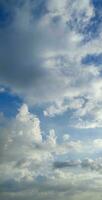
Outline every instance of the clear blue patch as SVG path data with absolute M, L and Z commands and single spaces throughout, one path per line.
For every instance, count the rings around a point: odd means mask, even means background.
M 102 0 L 92 0 L 93 6 L 94 4 L 95 9 L 101 9 L 102 7 Z
M 85 57 L 82 59 L 82 64 L 89 65 L 93 65 L 93 64 L 97 66 L 102 65 L 102 53 L 100 54 L 89 54 Z
M 0 27 L 4 27 L 8 25 L 12 22 L 14 13 L 12 12 L 14 11 L 10 6 L 10 5 L 5 3 L 5 1 L 3 2 L 4 1 L 0 2 Z
M 0 93 L 0 112 L 3 112 L 6 117 L 12 117 L 16 115 L 19 107 L 21 106 L 22 102 L 22 101 L 18 96 L 10 94 L 7 90 L 6 92 L 4 92 Z
M 98 37 L 100 33 L 100 28 L 102 21 L 102 17 L 98 15 L 97 15 L 91 19 L 89 25 L 88 23 L 87 28 L 86 26 L 83 32 L 85 36 L 85 40 L 88 41 L 95 38 L 96 37 Z
M 47 13 L 49 12 L 46 7 L 46 0 L 39 0 L 37 1 L 35 0 L 35 5 L 37 6 L 34 6 L 34 9 L 33 6 L 31 10 L 32 14 L 33 18 L 34 16 L 34 19 L 39 19 Z

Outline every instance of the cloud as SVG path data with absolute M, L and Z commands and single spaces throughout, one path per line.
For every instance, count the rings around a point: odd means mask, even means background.
M 101 83 L 97 84 L 100 80 L 101 70 L 96 66 L 92 65 L 88 67 L 82 64 L 82 60 L 89 54 L 100 54 L 102 50 L 101 45 L 101 40 L 102 34 L 100 29 L 99 37 L 92 38 L 85 43 L 86 35 L 84 32 L 85 28 L 91 23 L 91 19 L 96 15 L 94 5 L 89 0 L 85 1 L 73 1 L 67 0 L 63 1 L 42 1 L 44 0 L 36 1 L 24 1 L 26 2 L 20 1 L 8 4 L 6 1 L 1 1 L 1 4 L 4 14 L 7 10 L 8 16 L 12 16 L 8 24 L 8 20 L 7 20 L 4 27 L 0 26 L 0 41 L 1 45 L 0 50 L 0 83 L 5 86 L 10 88 L 12 92 L 17 94 L 26 102 L 30 105 L 36 105 L 40 104 L 45 105 L 44 115 L 53 117 L 56 115 L 62 114 L 67 111 L 73 110 L 74 118 L 76 115 L 76 110 L 79 115 L 79 120 L 81 117 L 82 123 L 77 121 L 75 126 L 82 127 L 100 127 L 102 123 L 97 121 L 97 117 L 92 120 L 85 121 L 80 114 L 86 110 L 84 117 L 90 113 L 92 115 L 92 110 L 88 111 L 84 100 L 87 99 L 87 104 L 93 101 L 93 109 L 96 109 L 101 98 L 96 91 L 100 91 Z M 93 95 L 97 93 L 97 96 Z
M 47 135 L 47 140 L 46 141 L 47 145 L 55 146 L 56 145 L 56 141 L 57 137 L 56 138 L 55 130 L 53 129 L 51 130 L 50 131 L 50 132 L 48 136 Z
M 1 149 L 2 147 L 1 156 L 1 165 L 4 165 L 6 161 L 7 162 L 6 166 L 7 166 L 12 162 L 10 169 L 13 165 L 17 166 L 26 167 L 35 165 L 36 167 L 40 165 L 43 167 L 43 163 L 46 163 L 46 167 L 47 167 L 49 163 L 53 161 L 54 157 L 64 155 L 75 151 L 77 153 L 81 153 L 85 147 L 83 146 L 83 142 L 79 140 L 71 140 L 70 136 L 66 133 L 63 137 L 63 140 L 60 145 L 60 143 L 58 143 L 57 136 L 54 129 L 49 130 L 49 134 L 44 138 L 40 127 L 40 122 L 37 116 L 34 115 L 30 113 L 26 104 L 23 104 L 19 110 L 18 113 L 14 119 L 7 121 L 6 119 L 5 124 L 5 125 L 1 130 Z
M 72 140 L 70 135 L 66 134 L 63 137 L 63 141 L 59 144 L 57 136 L 54 129 L 49 130 L 49 134 L 44 138 L 40 126 L 40 122 L 37 116 L 29 112 L 28 106 L 24 103 L 19 110 L 15 118 L 5 122 L 5 127 L 2 127 L 0 139 L 2 146 L 0 168 L 0 186 L 2 193 L 3 199 L 5 200 L 9 197 L 11 199 L 15 198 L 17 199 L 28 198 L 33 199 L 34 195 L 36 199 L 52 199 L 52 197 L 58 199 L 63 197 L 64 200 L 66 200 L 69 194 L 70 199 L 74 198 L 75 192 L 80 191 L 83 198 L 83 192 L 90 190 L 93 192 L 94 190 L 98 191 L 102 184 L 99 178 L 99 173 L 101 177 L 102 158 L 93 159 L 89 158 L 81 159 L 65 159 L 67 155 L 67 158 L 70 156 L 78 157 L 82 156 L 85 150 L 87 155 L 91 155 L 91 149 L 93 149 L 93 145 L 99 141 L 99 139 L 94 140 L 86 144 L 85 142 L 76 140 Z M 95 152 L 97 148 L 96 146 Z
M 82 160 L 70 160 L 63 162 L 58 162 L 60 161 L 54 162 L 54 169 L 58 169 L 73 168 L 79 168 L 79 170 L 81 166 L 82 169 L 86 169 L 85 168 L 90 170 L 94 170 L 99 172 L 102 173 L 102 168 L 101 170 L 102 164 L 102 158 L 100 158 L 102 157 L 98 158 L 95 160 L 88 158 L 86 158 Z
M 70 135 L 68 134 L 64 134 L 63 137 L 64 142 L 66 142 L 70 139 Z
M 1 93 L 5 92 L 5 88 L 1 87 L 0 88 L 0 93 Z
M 102 149 L 102 139 L 98 138 L 100 139 L 95 139 L 93 142 L 94 148 L 101 149 Z
M 69 160 L 71 161 L 61 162 L 56 162 L 54 163 L 54 167 L 55 169 L 60 168 L 58 169 L 62 168 L 71 167 L 75 167 L 79 166 L 81 161 L 79 160 L 73 161 L 75 160 Z
M 92 1 L 88 0 L 79 1 L 65 0 L 41 0 L 25 1 L 21 0 L 8 2 L 5 0 L 1 0 L 0 3 L 0 24 L 0 78 L 1 92 L 3 92 L 3 88 L 9 88 L 11 92 L 21 97 L 29 106 L 40 105 L 44 108 L 44 115 L 47 117 L 53 117 L 68 112 L 70 113 L 68 125 L 79 128 L 94 128 L 102 126 L 101 107 L 102 107 L 101 94 L 102 83 L 101 78 L 101 68 L 94 63 L 88 65 L 82 62 L 88 55 L 98 54 L 102 54 L 102 30 L 99 24 L 98 37 L 92 37 L 93 28 L 88 32 L 88 28 L 92 23 L 92 19 L 96 18 L 96 12 Z M 29 111 L 27 104 L 23 104 L 14 118 L 7 120 L 1 113 L 0 144 L 1 147 L 0 176 L 1 197 L 3 200 L 10 199 L 20 200 L 27 199 L 43 200 L 50 199 L 62 200 L 89 199 L 101 200 L 102 194 L 102 179 L 101 175 L 102 171 L 102 158 L 92 158 L 96 152 L 100 154 L 102 145 L 101 138 L 96 138 L 91 141 L 86 141 L 73 139 L 67 134 L 63 135 L 63 141 L 59 141 L 59 137 L 53 128 L 47 134 L 42 132 L 40 125 L 40 119 Z

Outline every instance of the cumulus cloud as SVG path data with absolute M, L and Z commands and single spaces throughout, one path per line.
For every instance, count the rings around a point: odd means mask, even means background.
M 90 142 L 92 143 L 87 145 L 82 141 L 76 140 L 72 140 L 68 134 L 63 135 L 63 142 L 59 143 L 54 129 L 49 130 L 49 132 L 45 139 L 43 136 L 40 126 L 40 121 L 37 116 L 29 112 L 28 106 L 24 103 L 19 110 L 15 118 L 5 122 L 5 127 L 2 127 L 1 132 L 0 139 L 2 146 L 0 168 L 0 186 L 4 200 L 7 200 L 6 193 L 10 199 L 14 198 L 19 199 L 26 198 L 26 190 L 29 190 L 27 195 L 31 200 L 33 195 L 38 199 L 43 199 L 43 197 L 46 199 L 52 199 L 52 196 L 58 198 L 60 194 L 65 199 L 67 198 L 66 193 L 67 191 L 71 199 L 77 190 L 84 191 L 90 187 L 93 192 L 92 182 L 94 182 L 94 186 L 97 192 L 97 184 L 95 181 L 98 179 L 99 174 L 101 174 L 102 160 L 101 158 L 94 159 L 88 158 L 82 159 L 65 159 L 66 155 L 69 156 L 73 155 L 78 157 L 80 155 L 86 150 L 90 156 L 90 150 L 96 144 L 102 140 L 97 139 Z M 80 171 L 77 174 L 77 168 Z M 98 184 L 102 184 L 99 182 L 98 180 Z M 64 161 L 61 160 L 64 158 Z
M 75 150 L 78 152 L 80 152 L 82 148 L 82 142 L 78 140 L 74 141 L 70 139 L 68 141 L 69 135 L 65 134 L 61 144 L 58 143 L 56 134 L 54 129 L 49 130 L 49 134 L 48 135 L 47 134 L 45 139 L 44 139 L 41 128 L 40 127 L 40 121 L 38 117 L 33 114 L 29 112 L 27 104 L 23 104 L 19 110 L 15 118 L 9 121 L 5 120 L 4 127 L 2 127 L 1 132 L 5 133 L 0 136 L 2 136 L 3 146 L 2 145 L 3 155 L 2 157 L 5 161 L 5 159 L 10 160 L 20 160 L 25 159 L 26 156 L 31 158 L 38 159 L 36 160 L 40 161 L 43 159 L 53 158 L 52 153 L 56 155 L 64 154 L 71 151 Z M 15 150 L 14 152 L 11 150 Z

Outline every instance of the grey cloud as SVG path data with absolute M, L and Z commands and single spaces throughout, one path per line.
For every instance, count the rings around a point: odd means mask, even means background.
M 102 123 L 100 117 L 97 113 L 93 115 L 94 119 L 91 118 L 93 113 L 97 107 L 100 97 L 95 96 L 97 86 L 100 91 L 100 86 L 97 85 L 100 75 L 100 70 L 94 66 L 87 67 L 81 63 L 82 58 L 88 54 L 92 54 L 94 50 L 100 53 L 101 49 L 100 43 L 101 39 L 101 32 L 99 38 L 85 44 L 83 43 L 84 35 L 79 31 L 78 26 L 87 25 L 94 14 L 94 10 L 92 5 L 89 0 L 83 2 L 79 0 L 79 6 L 77 6 L 77 1 L 72 1 L 68 0 L 63 2 L 59 1 L 45 1 L 41 0 L 37 1 L 24 1 L 9 1 L 10 3 L 6 1 L 1 1 L 4 7 L 5 12 L 12 13 L 12 19 L 7 25 L 7 21 L 4 27 L 0 26 L 0 83 L 6 87 L 10 87 L 11 91 L 19 95 L 23 100 L 31 105 L 47 103 L 47 105 L 44 112 L 46 116 L 55 116 L 71 109 L 73 110 L 73 115 L 71 119 L 76 120 L 76 124 L 72 126 L 81 127 L 85 117 L 90 114 L 91 121 L 89 124 L 87 121 L 83 127 L 101 126 Z M 93 99 L 93 108 L 88 111 L 86 105 L 83 106 L 83 102 L 76 103 L 76 98 L 80 100 L 82 97 L 86 97 L 90 105 L 90 99 Z M 79 21 L 76 23 L 73 17 L 73 12 Z M 71 28 L 68 22 L 71 22 L 75 28 Z M 78 119 L 82 119 L 83 121 L 78 121 Z M 88 84 L 88 90 L 86 89 Z
M 89 196 L 93 196 L 93 193 L 96 198 L 98 193 L 99 195 L 99 200 L 101 200 L 101 192 L 100 188 L 98 189 L 96 185 L 93 189 L 91 182 L 92 182 L 92 179 L 94 184 L 94 181 L 96 180 L 89 178 L 89 179 L 85 181 L 77 182 L 77 184 L 70 184 L 72 183 L 66 184 L 62 182 L 58 183 L 56 183 L 48 182 L 48 181 L 42 184 L 36 182 L 28 183 L 22 182 L 18 183 L 11 180 L 8 181 L 2 184 L 2 189 L 6 188 L 5 189 L 6 192 L 3 192 L 3 189 L 1 195 L 5 200 L 8 199 L 13 199 L 13 198 L 22 200 L 25 199 L 34 199 L 34 198 L 38 200 L 48 199 L 52 200 L 53 198 L 62 200 L 62 196 L 64 200 L 66 200 L 69 198 L 70 200 L 78 198 L 78 199 L 83 198 L 89 194 Z M 7 189 L 6 187 L 9 183 L 9 191 L 7 186 Z M 79 196 L 78 194 L 80 193 L 80 198 L 77 197 Z
M 70 160 L 71 161 L 62 162 L 58 162 L 58 161 L 54 163 L 54 167 L 55 169 L 58 168 L 65 168 L 70 167 L 68 168 L 72 167 L 76 167 L 80 165 L 80 161 Z
M 102 159 L 100 158 L 98 158 L 95 160 L 88 158 L 86 158 L 82 160 L 71 160 L 63 162 L 58 162 L 60 161 L 54 162 L 54 163 L 53 165 L 55 169 L 59 169 L 70 168 L 82 167 L 81 168 L 86 170 L 87 169 L 98 171 L 100 173 L 102 173 Z
M 69 81 L 73 82 L 75 77 L 73 71 L 70 79 L 70 68 L 69 70 L 64 67 L 64 63 L 60 62 L 58 67 L 56 60 L 56 53 L 59 57 L 69 53 L 69 58 L 66 63 L 66 67 L 67 66 L 77 65 L 70 61 L 72 55 L 75 51 L 80 42 L 76 42 L 73 40 L 75 35 L 77 41 L 77 32 L 74 36 L 73 33 L 69 28 L 68 31 L 64 26 L 65 23 L 60 21 L 61 25 L 60 27 L 56 22 L 56 27 L 51 20 L 52 20 L 54 13 L 50 6 L 54 9 L 57 5 L 57 11 L 61 16 L 62 20 L 64 13 L 60 13 L 59 3 L 56 0 L 56 5 L 53 1 L 51 5 L 49 1 L 45 1 L 46 9 L 48 8 L 49 12 L 43 15 L 39 20 L 32 18 L 32 17 L 36 11 L 39 19 L 39 12 L 35 10 L 41 5 L 42 10 L 45 6 L 41 4 L 43 1 L 26 1 L 25 2 L 21 1 L 17 4 L 10 1 L 9 6 L 7 3 L 6 7 L 13 7 L 14 13 L 14 18 L 12 23 L 4 29 L 0 28 L 0 60 L 1 64 L 0 73 L 0 77 L 1 83 L 8 86 L 15 92 L 24 97 L 31 103 L 37 103 L 41 102 L 55 101 L 59 98 L 64 98 L 64 96 L 67 92 L 69 87 L 69 91 L 75 89 L 70 86 Z M 47 65 L 46 67 L 46 59 L 51 62 L 51 66 Z M 70 47 L 72 52 L 70 57 L 70 52 L 67 47 Z M 78 12 L 76 4 L 74 6 L 77 12 Z M 52 61 L 51 56 L 54 59 L 55 65 Z M 72 11 L 74 8 L 70 4 Z M 30 9 L 33 8 L 33 14 Z M 72 37 L 72 42 L 70 41 L 70 37 Z M 83 6 L 79 9 L 83 10 Z M 86 11 L 87 13 L 86 4 L 85 6 Z M 79 34 L 79 41 L 81 40 Z M 65 28 L 67 31 L 65 33 Z

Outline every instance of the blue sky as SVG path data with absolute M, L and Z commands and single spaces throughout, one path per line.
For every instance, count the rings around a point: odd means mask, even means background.
M 4 200 L 21 200 L 25 199 L 46 200 L 68 200 L 83 200 L 92 198 L 94 200 L 101 200 L 102 196 L 102 128 L 102 32 L 102 0 L 29 0 L 0 0 L 0 157 L 0 197 Z

